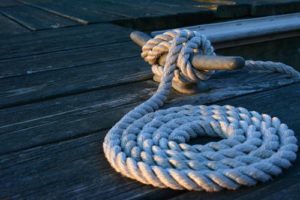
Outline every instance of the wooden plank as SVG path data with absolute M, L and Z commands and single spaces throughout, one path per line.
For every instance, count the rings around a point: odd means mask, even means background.
M 114 88 L 109 88 L 98 91 L 93 91 L 81 94 L 57 98 L 52 100 L 6 109 L 1 109 L 0 148 L 0 154 L 8 153 L 37 146 L 48 144 L 81 136 L 93 132 L 104 130 L 112 126 L 112 124 L 139 102 L 143 101 L 158 87 L 150 80 L 149 82 L 144 82 L 125 85 Z M 1 117 L 7 114 L 11 115 L 5 118 Z
M 1 26 L 0 32 L 0 36 L 2 36 L 2 38 L 6 38 L 9 35 L 14 35 L 28 32 L 30 31 L 15 22 L 4 16 L 0 13 L 0 28 Z M 3 50 L 4 52 L 4 49 Z
M 293 200 L 293 199 L 297 199 L 299 195 L 300 187 L 300 183 L 295 183 L 297 184 L 286 184 L 286 186 L 285 188 L 278 191 L 277 191 L 270 193 L 270 190 L 269 190 L 265 192 L 269 192 L 269 194 L 263 199 L 265 200 L 269 199 L 270 200 L 278 198 L 283 198 Z M 249 199 L 251 198 L 246 197 Z M 257 197 L 257 194 L 256 195 Z
M 211 3 L 201 3 L 201 6 L 197 5 L 200 4 L 190 0 L 186 1 L 168 1 L 162 0 L 154 1 L 148 0 L 142 1 L 126 0 L 122 1 L 112 0 L 105 0 L 112 2 L 115 6 L 115 2 L 125 4 L 121 7 L 131 8 L 135 7 L 137 9 L 145 11 L 143 15 L 142 11 L 137 13 L 140 14 L 135 16 L 128 19 L 124 19 L 115 21 L 115 23 L 123 26 L 145 31 L 159 30 L 168 28 L 198 24 L 212 22 L 215 18 L 214 11 L 210 7 Z M 155 12 L 148 12 L 149 8 L 150 9 Z
M 169 2 L 168 4 L 164 4 L 160 2 L 147 0 L 145 1 L 138 1 L 126 0 L 122 1 L 110 0 L 101 0 L 101 2 L 94 0 L 89 0 L 84 2 L 77 0 L 71 2 L 66 0 L 63 0 L 58 3 L 53 0 L 44 1 L 36 0 L 21 0 L 25 3 L 53 12 L 58 13 L 61 15 L 68 16 L 89 22 L 98 22 L 104 20 L 99 16 L 99 11 L 112 14 L 120 18 L 111 19 L 107 18 L 103 21 L 115 20 L 134 19 L 146 17 L 154 17 L 170 15 L 174 15 L 179 13 L 196 11 L 198 12 L 204 10 L 203 8 L 196 8 L 186 3 L 178 2 Z M 76 10 L 67 8 L 73 4 L 75 4 L 78 6 Z M 175 9 L 171 6 L 174 5 L 177 9 Z M 185 10 L 178 10 L 178 7 Z
M 259 197 L 268 197 L 271 191 L 278 191 L 285 189 L 285 186 L 292 185 L 291 191 L 295 191 L 295 184 L 298 184 L 300 165 L 300 160 L 298 159 L 292 168 L 285 171 L 283 176 L 278 177 L 272 182 L 264 183 L 254 187 L 240 189 L 234 192 L 226 191 L 215 193 L 193 192 L 163 190 L 143 185 L 125 178 L 114 172 L 105 159 L 101 147 L 106 131 L 102 132 L 98 131 L 81 137 L 37 147 L 10 154 L 0 156 L 0 185 L 1 183 L 0 193 L 2 198 L 26 198 L 24 199 L 37 198 L 42 199 L 55 197 L 60 199 L 65 198 L 80 198 L 99 199 L 99 197 L 106 199 L 134 199 L 138 198 L 143 199 L 166 199 L 181 194 L 178 198 L 185 199 L 189 197 L 196 199 L 230 199 L 242 194 L 258 194 L 267 188 L 268 194 L 265 190 Z M 289 126 L 296 131 L 296 133 L 300 131 L 300 120 L 299 116 L 300 108 L 297 101 L 300 96 L 299 83 L 287 87 L 283 87 L 268 91 L 244 96 L 224 101 L 217 103 L 222 105 L 231 104 L 237 106 L 243 106 L 251 110 L 256 110 L 260 112 L 278 116 L 283 121 L 287 122 Z M 186 101 L 192 104 L 203 103 L 201 98 L 196 101 Z M 111 111 L 111 115 L 115 115 L 115 111 Z M 300 139 L 298 133 L 296 138 Z
M 6 7 L 10 6 L 21 5 L 21 3 L 19 1 L 15 0 L 1 0 L 0 3 L 0 7 Z
M 151 0 L 139 1 L 126 0 L 122 1 L 110 0 L 103 0 L 100 2 L 96 0 L 89 0 L 84 2 L 77 0 L 74 3 L 72 0 L 72 4 L 75 4 L 79 7 L 72 9 L 69 8 L 70 2 L 65 0 L 59 2 L 51 0 L 50 1 L 28 0 L 22 0 L 27 4 L 55 13 L 59 15 L 82 21 L 86 23 L 93 23 L 104 22 L 97 12 L 104 13 L 109 13 L 119 17 L 114 19 L 104 18 L 105 21 L 112 21 L 117 24 L 136 29 L 148 30 L 159 29 L 169 27 L 175 27 L 179 25 L 187 24 L 189 25 L 211 21 L 214 15 L 210 9 L 205 7 L 194 7 L 195 3 L 192 1 L 185 1 L 184 3 L 180 1 L 173 2 L 149 1 Z
M 164 1 L 160 0 L 154 1 L 147 0 L 141 1 L 125 0 L 121 1 L 113 0 L 103 0 L 100 2 L 96 0 L 89 0 L 84 2 L 84 5 L 80 0 L 71 1 L 63 0 L 58 2 L 54 0 L 21 0 L 28 4 L 53 12 L 60 15 L 65 16 L 85 22 L 96 22 L 107 21 L 124 20 L 128 19 L 127 24 L 136 25 L 136 19 L 147 18 L 149 19 L 150 17 L 154 20 L 146 20 L 150 24 L 145 24 L 146 28 L 149 29 L 150 25 L 155 26 L 155 22 L 155 18 L 161 17 L 161 27 L 156 27 L 158 29 L 167 26 L 167 23 L 176 24 L 180 27 L 187 24 L 177 21 L 177 15 L 184 15 L 190 20 L 195 15 L 203 12 L 206 19 L 211 18 L 211 13 L 206 11 L 214 11 L 214 19 L 235 18 L 254 16 L 262 16 L 296 12 L 300 11 L 299 2 L 295 1 L 258 1 L 241 0 L 223 1 L 199 0 L 177 1 Z M 100 11 L 111 14 L 119 17 L 114 18 L 104 17 L 98 12 Z M 202 22 L 198 20 L 192 20 L 197 23 Z M 75 3 L 79 7 L 73 7 Z M 173 17 L 173 21 L 169 19 Z
M 54 0 L 41 1 L 39 0 L 22 0 L 23 2 L 54 13 L 74 19 L 87 23 L 96 22 L 106 22 L 110 21 L 115 20 L 125 19 L 129 17 L 143 16 L 145 11 L 131 7 L 127 7 L 124 10 L 124 5 L 121 3 L 102 1 L 102 2 L 89 0 L 84 2 L 80 1 L 75 1 L 77 0 L 71 2 L 67 0 L 62 0 L 58 2 Z M 152 10 L 148 8 L 144 8 L 148 10 L 146 11 Z
M 284 39 L 278 40 L 270 41 L 259 43 L 255 43 L 244 45 L 234 42 L 236 46 L 224 48 L 218 49 L 217 52 L 218 54 L 228 56 L 236 55 L 244 57 L 245 59 L 260 60 L 268 60 L 278 62 L 282 62 L 292 66 L 300 72 L 300 53 L 299 49 L 300 41 L 300 37 L 295 37 L 293 38 Z
M 0 12 L 7 16 L 8 17 L 19 23 L 33 31 L 46 29 L 55 28 L 65 27 L 77 25 L 79 24 L 74 21 L 70 20 L 39 9 L 24 5 L 20 5 L 16 6 L 9 6 L 11 7 L 0 8 Z
M 11 67 L 12 71 L 8 69 L 3 72 L 8 74 L 30 72 L 30 65 L 35 70 L 39 70 L 43 73 L 36 73 L 8 78 L 0 79 L 0 85 L 3 85 L 0 90 L 1 101 L 0 102 L 0 107 L 4 107 L 23 104 L 63 95 L 68 94 L 73 94 L 90 90 L 99 89 L 104 87 L 149 79 L 152 75 L 149 65 L 145 63 L 142 59 L 135 56 L 139 50 L 134 44 L 124 43 L 124 46 L 116 44 L 107 46 L 98 52 L 98 48 L 90 48 L 90 50 L 82 49 L 79 51 L 60 52 L 57 54 L 43 54 L 43 56 L 36 56 L 37 60 L 31 57 L 25 59 L 18 59 L 14 63 L 14 59 L 8 60 L 2 65 L 2 69 L 7 67 L 16 65 L 16 67 Z M 260 59 L 264 56 L 270 60 L 283 61 L 296 67 L 300 67 L 297 62 L 298 50 L 300 40 L 295 38 L 273 42 L 268 42 L 260 44 L 244 46 L 245 47 L 232 48 L 226 55 L 238 55 L 242 53 L 246 58 L 253 58 Z M 102 63 L 100 61 L 120 59 L 124 58 L 123 60 Z M 95 64 L 84 65 L 90 62 Z M 221 53 L 226 54 L 226 49 Z M 47 66 L 53 66 L 53 70 Z M 105 51 L 112 53 L 111 56 Z M 269 48 L 271 51 L 264 51 Z M 13 70 L 20 67 L 20 70 Z M 128 50 L 123 52 L 123 48 Z M 76 61 L 79 65 L 73 63 Z
M 49 98 L 88 91 L 125 83 L 148 79 L 152 76 L 150 69 L 144 61 L 135 59 L 126 59 L 124 60 L 92 64 L 89 66 L 81 66 L 70 69 L 66 68 L 58 71 L 50 71 L 46 73 L 32 74 L 29 76 L 24 76 L 1 79 L 0 81 L 0 85 L 5 86 L 1 88 L 0 97 L 1 95 L 0 107 L 13 106 L 34 101 L 38 101 Z
M 199 4 L 194 1 L 184 1 L 186 2 L 178 1 L 173 0 L 175 1 L 158 0 L 154 1 L 148 0 L 141 1 L 129 0 L 124 0 L 121 2 L 117 0 L 104 0 L 104 1 L 113 3 L 114 4 L 119 2 L 126 6 L 127 7 L 133 7 L 141 9 L 147 9 L 144 11 L 144 15 L 139 16 L 141 17 L 157 16 L 166 15 L 173 15 L 183 13 L 200 12 L 204 10 L 209 10 L 204 7 L 202 8 L 196 6 Z M 208 3 L 209 6 L 212 3 Z M 135 16 L 135 18 L 138 17 L 138 16 Z M 156 12 L 158 13 L 153 13 Z M 139 15 L 141 14 L 140 12 Z
M 276 177 L 270 182 L 260 184 L 254 187 L 245 188 L 241 188 L 236 191 L 222 191 L 217 193 L 193 192 L 185 193 L 174 197 L 169 199 L 176 200 L 192 199 L 199 200 L 204 200 L 208 198 L 214 200 L 226 200 L 230 199 L 241 200 L 251 200 L 256 198 L 259 199 L 267 199 L 271 200 L 278 199 L 291 199 L 289 200 L 297 199 L 300 193 L 299 190 L 299 181 L 298 183 L 299 177 L 298 178 L 299 170 L 299 164 L 300 166 L 299 159 L 293 164 L 294 166 L 284 171 L 284 173 L 278 177 Z
M 201 25 L 186 27 L 185 28 L 192 30 L 197 31 L 205 35 L 214 43 L 229 41 L 234 41 L 243 39 L 247 39 L 256 37 L 260 37 L 277 34 L 280 34 L 288 32 L 299 31 L 300 29 L 300 13 L 295 13 L 291 14 L 281 15 L 249 19 L 241 20 L 236 20 L 225 22 L 210 24 Z M 165 31 L 156 31 L 151 33 L 154 36 Z
M 127 199 L 150 198 L 154 195 L 158 197 L 165 198 L 172 196 L 168 190 L 163 190 L 143 185 L 125 178 L 114 172 L 105 159 L 101 146 L 105 132 L 99 132 L 88 136 L 59 143 L 55 145 L 49 145 L 42 147 L 38 147 L 21 153 L 4 156 L 0 158 L 1 165 L 0 190 L 0 198 L 4 199 L 9 198 L 30 199 L 34 198 L 43 199 L 50 199 L 54 198 L 63 199 L 85 198 L 92 199 Z
M 118 42 L 120 43 L 107 44 L 93 47 L 74 49 L 62 51 L 23 57 L 10 59 L 7 59 L 0 61 L 0 78 L 4 78 L 36 73 L 38 73 L 66 68 L 68 68 L 100 62 L 115 60 L 131 57 L 137 57 L 140 51 L 139 47 L 138 47 L 131 42 Z
M 280 14 L 296 12 L 299 12 L 300 8 L 300 2 L 297 0 L 275 0 L 277 1 L 269 0 L 257 0 L 253 3 L 252 4 L 251 15 L 254 16 L 262 16 Z
M 0 112 L 1 117 L 0 130 L 0 153 L 5 153 L 62 140 L 72 137 L 76 137 L 86 133 L 108 128 L 120 118 L 121 116 L 135 105 L 146 99 L 157 89 L 157 85 L 153 81 L 149 81 L 114 87 L 107 87 L 102 90 L 97 90 L 80 94 L 56 98 L 41 102 L 3 109 Z M 210 103 L 224 99 L 269 89 L 293 82 L 293 79 L 284 79 L 283 75 L 274 74 L 238 72 L 227 72 L 218 75 L 207 81 L 212 90 L 191 96 L 173 93 L 173 97 L 177 98 L 170 103 L 181 104 L 186 104 L 192 102 Z M 121 71 L 119 75 L 105 74 L 117 83 L 123 80 L 117 80 L 113 76 L 120 77 L 120 74 L 124 74 L 126 78 L 142 76 L 132 72 L 127 74 Z M 49 92 L 54 93 L 50 88 L 44 91 L 42 90 L 35 94 L 42 96 Z M 63 90 L 59 88 L 72 87 L 70 84 L 64 84 L 56 83 L 65 87 L 53 87 L 53 90 Z M 30 94 L 24 94 L 23 98 L 34 95 Z M 94 83 L 87 87 L 96 87 Z M 77 76 L 70 73 L 70 77 Z M 75 82 L 69 78 L 70 83 Z M 102 80 L 98 84 L 106 82 Z M 113 112 L 115 115 L 108 115 Z M 98 119 L 102 119 L 100 124 Z M 123 67 L 125 65 L 119 64 Z
M 105 0 L 113 3 L 113 9 L 109 8 L 105 8 L 105 12 L 106 11 L 112 12 L 117 9 L 115 7 L 121 8 L 125 7 L 130 10 L 133 9 L 138 11 L 130 12 L 131 16 L 127 19 L 125 19 L 114 21 L 114 23 L 119 24 L 123 26 L 145 31 L 159 30 L 163 29 L 186 25 L 192 25 L 206 22 L 207 23 L 213 21 L 215 17 L 214 11 L 210 9 L 210 7 L 202 4 L 199 7 L 198 4 L 200 4 L 190 0 L 186 1 L 153 1 L 149 0 L 141 1 L 126 0 L 122 1 L 112 0 Z M 124 9 L 120 9 L 117 13 L 124 12 Z
M 224 20 L 225 19 L 234 19 L 246 17 L 250 17 L 251 13 L 251 6 L 246 4 L 236 4 L 228 5 L 220 4 L 222 5 L 218 5 L 215 12 L 217 17 Z M 229 1 L 229 2 L 233 2 L 234 3 L 233 1 Z
M 215 1 L 207 0 L 194 0 L 202 4 L 205 3 L 212 3 L 215 8 L 216 12 L 216 16 L 220 18 L 230 18 L 249 17 L 266 16 L 271 15 L 275 15 L 287 13 L 299 12 L 300 8 L 300 2 L 297 0 L 275 0 L 277 1 L 271 0 L 235 0 L 225 1 L 213 0 Z
M 28 56 L 71 49 L 101 45 L 117 42 L 128 41 L 131 30 L 117 26 L 109 24 L 94 24 L 96 25 L 70 27 L 65 29 L 57 29 L 47 30 L 39 32 L 35 32 L 30 34 L 24 34 L 20 36 L 9 37 L 0 39 L 0 43 L 2 48 L 0 50 L 0 60 L 4 59 Z
M 87 0 L 89 1 L 85 2 L 91 9 L 92 7 L 95 9 L 100 9 L 107 12 L 120 15 L 125 16 L 129 18 L 134 19 L 142 17 L 153 17 L 171 14 L 175 11 L 168 7 L 159 5 L 154 1 L 148 1 L 150 0 L 142 1 L 133 1 L 127 0 L 123 1 L 111 0 L 102 0 L 101 3 L 99 1 L 95 0 Z M 81 0 L 77 0 L 75 1 L 79 1 Z

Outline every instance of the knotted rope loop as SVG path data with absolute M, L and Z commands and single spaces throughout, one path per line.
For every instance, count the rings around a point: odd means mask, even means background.
M 182 44 L 183 46 L 177 58 L 175 73 L 175 79 L 180 82 L 185 83 L 194 83 L 199 81 L 208 79 L 215 71 L 198 70 L 193 67 L 190 61 L 190 56 L 194 53 L 198 53 L 204 55 L 216 55 L 212 46 L 209 40 L 205 36 L 198 33 L 198 32 L 187 30 L 175 30 L 166 32 L 151 39 L 143 46 L 141 54 L 145 61 L 152 65 L 152 71 L 156 76 L 161 78 L 163 74 L 164 66 L 159 65 L 159 58 L 170 50 L 171 42 L 176 38 L 182 40 Z
M 179 70 L 180 75 L 185 73 L 181 68 L 181 63 L 187 63 L 189 53 L 197 47 L 205 53 L 213 55 L 213 49 L 204 37 L 197 33 L 185 30 L 176 30 L 160 35 L 147 43 L 143 49 L 143 56 L 151 63 L 155 65 L 159 56 L 164 52 L 168 52 L 161 79 L 158 89 L 152 97 L 129 112 L 118 122 L 111 129 L 106 136 L 103 145 L 105 156 L 113 168 L 125 176 L 143 183 L 162 188 L 170 188 L 178 190 L 195 190 L 218 191 L 224 188 L 233 190 L 243 186 L 252 186 L 259 182 L 266 182 L 282 172 L 282 170 L 291 166 L 291 162 L 295 160 L 298 148 L 297 141 L 293 131 L 276 117 L 263 114 L 240 107 L 211 105 L 212 106 L 198 105 L 200 106 L 188 105 L 159 110 L 166 100 L 171 88 L 175 70 Z M 285 73 L 291 76 L 300 77 L 299 73 L 289 66 L 279 63 L 256 61 L 246 61 L 247 70 L 267 70 Z M 186 143 L 191 139 L 203 135 L 222 138 L 222 140 L 201 145 L 190 145 Z

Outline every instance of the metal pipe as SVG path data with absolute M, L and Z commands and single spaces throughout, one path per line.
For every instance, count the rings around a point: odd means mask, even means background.
M 242 68 L 245 66 L 245 62 L 244 58 L 237 56 L 207 56 L 199 54 L 195 54 L 191 56 L 191 62 L 193 66 L 199 70 L 233 70 Z M 141 47 L 151 38 L 150 36 L 142 32 L 138 31 L 135 31 L 130 34 L 130 37 L 135 43 Z M 160 57 L 159 61 L 158 61 L 160 65 L 164 65 L 166 58 L 166 54 L 165 54 Z

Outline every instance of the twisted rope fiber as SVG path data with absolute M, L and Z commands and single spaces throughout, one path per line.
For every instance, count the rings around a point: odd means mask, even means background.
M 240 107 L 213 105 L 209 106 L 201 105 L 197 106 L 189 105 L 158 110 L 166 100 L 172 86 L 172 78 L 176 76 L 192 81 L 204 80 L 214 73 L 209 71 L 198 71 L 191 66 L 189 59 L 192 52 L 199 52 L 205 55 L 215 55 L 214 50 L 210 43 L 203 35 L 187 30 L 173 30 L 157 36 L 147 42 L 143 49 L 142 55 L 146 61 L 153 65 L 154 73 L 162 73 L 162 78 L 157 91 L 152 97 L 129 112 L 109 131 L 105 138 L 103 145 L 106 158 L 114 169 L 129 178 L 161 188 L 170 188 L 178 190 L 193 190 L 218 191 L 224 188 L 234 190 L 243 185 L 252 186 L 259 182 L 266 182 L 282 172 L 282 169 L 290 167 L 292 162 L 296 159 L 297 141 L 293 131 L 276 117 L 263 114 Z M 299 78 L 299 73 L 292 68 L 282 63 L 255 61 L 246 61 L 246 70 L 268 70 L 287 74 Z M 203 135 L 222 138 L 222 140 L 201 145 L 190 145 L 186 143 L 191 139 Z M 158 66 L 157 61 L 159 57 L 168 51 L 165 66 Z

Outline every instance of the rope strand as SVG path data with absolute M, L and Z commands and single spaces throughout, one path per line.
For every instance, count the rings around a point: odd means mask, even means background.
M 198 71 L 194 69 L 189 61 L 190 54 L 196 51 L 206 55 L 215 55 L 214 50 L 209 41 L 199 33 L 187 30 L 174 30 L 157 36 L 146 43 L 143 48 L 142 57 L 151 64 L 154 73 L 160 73 L 162 78 L 157 91 L 152 97 L 132 110 L 113 126 L 106 136 L 103 145 L 105 156 L 113 168 L 125 176 L 143 183 L 162 188 L 170 188 L 178 190 L 218 191 L 224 188 L 234 190 L 243 185 L 251 186 L 261 182 L 266 182 L 282 172 L 282 170 L 291 166 L 291 162 L 296 159 L 296 153 L 298 149 L 297 142 L 294 132 L 290 129 L 276 117 L 272 117 L 266 114 L 262 114 L 240 107 L 212 105 L 208 106 L 202 105 L 196 106 L 188 105 L 160 110 L 167 98 L 172 86 L 172 80 L 176 75 L 186 80 L 193 82 L 204 80 L 210 77 L 215 72 L 211 71 Z M 289 66 L 279 63 L 256 61 L 246 61 L 246 70 L 263 70 L 274 71 L 300 78 L 299 73 Z M 190 139 L 204 135 L 214 137 L 221 137 L 221 141 L 208 143 L 204 145 L 192 145 L 186 144 Z M 165 66 L 158 66 L 159 57 L 168 51 Z

